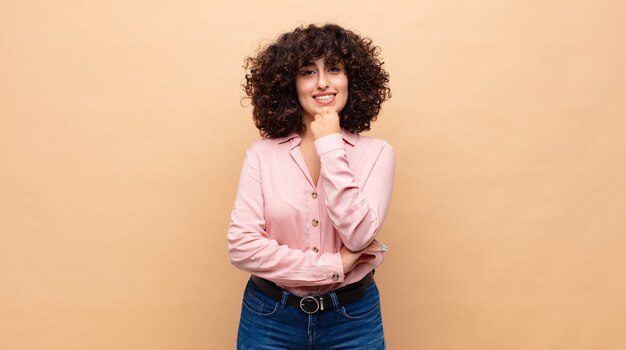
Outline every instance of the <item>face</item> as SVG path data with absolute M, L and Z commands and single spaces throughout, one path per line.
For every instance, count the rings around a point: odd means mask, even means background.
M 304 112 L 303 118 L 314 119 L 314 115 L 326 111 L 327 108 L 332 107 L 338 113 L 345 107 L 348 96 L 348 79 L 346 74 L 344 65 L 340 63 L 333 65 L 325 65 L 324 58 L 320 58 L 305 65 L 298 70 L 296 77 L 296 88 L 299 102 Z

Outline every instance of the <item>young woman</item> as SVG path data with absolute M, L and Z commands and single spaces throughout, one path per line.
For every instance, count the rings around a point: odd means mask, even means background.
M 390 203 L 395 167 L 395 155 L 391 146 L 384 141 L 359 135 L 376 119 L 383 101 L 389 98 L 388 75 L 378 57 L 380 49 L 370 40 L 334 24 L 321 26 L 309 25 L 283 34 L 254 57 L 246 58 L 246 81 L 244 88 L 253 105 L 253 119 L 263 138 L 248 148 L 242 170 L 228 233 L 229 257 L 235 266 L 252 274 L 244 293 L 237 343 L 238 349 L 384 349 L 385 345 L 377 286 L 373 278 L 373 270 L 381 264 L 386 247 L 375 239 L 382 225 Z

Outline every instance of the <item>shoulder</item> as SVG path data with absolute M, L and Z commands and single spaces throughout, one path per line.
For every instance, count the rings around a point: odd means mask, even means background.
M 267 154 L 285 148 L 290 149 L 290 138 L 286 137 L 281 138 L 265 138 L 259 139 L 253 142 L 248 149 L 247 152 L 248 155 L 252 155 Z
M 290 138 L 284 137 L 280 138 L 262 138 L 255 141 L 251 144 L 250 149 L 255 149 L 253 150 L 262 149 L 268 149 L 280 147 L 280 145 L 284 144 L 289 142 Z
M 262 150 L 267 149 L 272 147 L 272 143 L 276 142 L 272 140 L 274 139 L 258 139 L 251 144 L 248 150 L 253 152 Z
M 364 150 L 368 152 L 374 152 L 385 153 L 389 152 L 393 153 L 394 151 L 393 147 L 385 140 L 378 138 L 370 137 L 362 135 L 358 135 L 354 134 L 356 137 L 355 148 L 359 149 L 359 148 Z

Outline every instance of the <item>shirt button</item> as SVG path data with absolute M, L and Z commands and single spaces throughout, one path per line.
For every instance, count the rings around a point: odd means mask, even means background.
M 317 225 L 318 227 L 319 221 L 317 219 L 313 219 L 312 222 L 312 226 L 316 227 Z
M 335 272 L 332 276 L 332 280 L 334 281 L 338 281 L 339 279 L 339 275 L 336 273 Z
M 317 247 L 313 247 L 312 250 L 316 253 L 320 252 L 319 251 L 319 248 Z
M 315 199 L 318 197 L 317 193 L 315 192 L 312 193 L 312 198 Z

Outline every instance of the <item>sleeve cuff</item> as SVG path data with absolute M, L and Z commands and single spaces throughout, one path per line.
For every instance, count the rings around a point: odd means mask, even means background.
M 314 142 L 318 156 L 322 157 L 321 156 L 331 151 L 338 150 L 344 150 L 344 145 L 342 135 L 339 133 L 334 133 L 329 135 L 324 136 L 318 139 Z
M 328 254 L 328 265 L 326 265 L 330 268 L 326 271 L 325 279 L 330 283 L 339 283 L 344 281 L 344 277 L 343 264 L 340 253 Z

